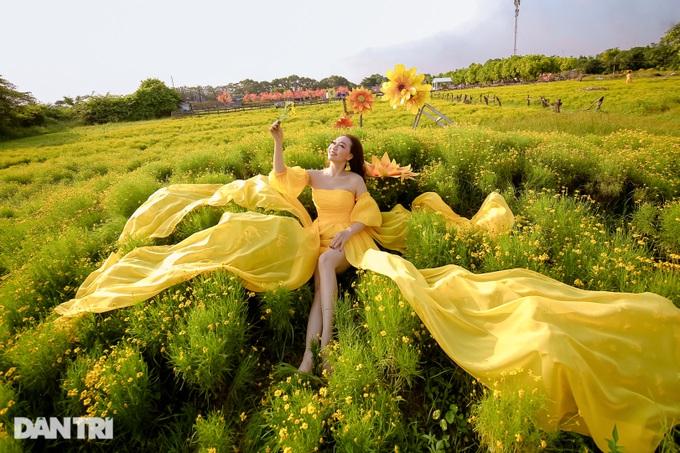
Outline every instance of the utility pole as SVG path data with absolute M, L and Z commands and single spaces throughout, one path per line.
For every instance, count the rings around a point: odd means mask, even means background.
M 517 55 L 517 42 L 518 22 L 519 8 L 520 4 L 520 0 L 514 0 L 515 10 L 515 20 L 514 41 L 514 51 L 513 55 Z

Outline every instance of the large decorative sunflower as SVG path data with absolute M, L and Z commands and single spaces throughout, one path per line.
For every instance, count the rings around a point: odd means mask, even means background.
M 408 179 L 414 179 L 412 178 L 418 174 L 411 171 L 411 166 L 409 165 L 402 167 L 398 165 L 394 159 L 390 160 L 387 151 L 380 160 L 376 155 L 372 155 L 372 163 L 365 162 L 365 166 L 366 174 L 377 178 L 385 177 L 400 178 L 401 180 Z
M 408 111 L 413 114 L 417 114 L 419 109 L 420 109 L 430 100 L 431 96 L 432 85 L 428 84 L 421 83 L 417 88 L 416 93 L 409 98 L 409 99 L 405 101 L 405 106 Z
M 381 85 L 381 90 L 384 94 L 384 98 L 389 101 L 391 106 L 395 108 L 400 105 L 404 105 L 411 97 L 417 94 L 418 86 L 421 85 L 424 79 L 424 75 L 416 75 L 416 68 L 410 68 L 408 71 L 403 64 L 397 64 L 393 70 L 388 70 L 386 75 L 389 80 Z
M 355 113 L 361 114 L 372 110 L 374 105 L 374 97 L 373 93 L 366 89 L 362 86 L 361 88 L 356 88 L 352 90 L 349 94 L 348 99 L 350 106 Z

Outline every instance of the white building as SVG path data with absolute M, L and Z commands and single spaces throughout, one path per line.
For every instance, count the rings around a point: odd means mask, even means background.
M 441 77 L 439 78 L 434 78 L 432 81 L 433 90 L 445 89 L 449 88 L 452 83 L 452 79 L 449 77 Z

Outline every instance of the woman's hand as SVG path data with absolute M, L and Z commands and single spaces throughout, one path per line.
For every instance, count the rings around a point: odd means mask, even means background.
M 283 130 L 282 128 L 279 120 L 276 120 L 269 128 L 269 130 L 275 142 L 280 143 L 284 142 L 283 141 Z
M 283 155 L 283 130 L 279 120 L 277 120 L 269 127 L 269 131 L 274 139 L 274 144 L 273 163 L 274 171 L 278 174 L 285 172 L 285 167 Z
M 342 251 L 345 245 L 349 240 L 352 237 L 353 233 L 350 228 L 341 231 L 337 233 L 333 238 L 329 246 L 330 248 L 338 251 Z

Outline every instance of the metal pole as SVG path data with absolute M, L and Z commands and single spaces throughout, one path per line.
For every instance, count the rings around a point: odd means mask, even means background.
M 517 44 L 518 22 L 518 18 L 519 12 L 520 0 L 514 0 L 515 8 L 515 20 L 514 41 L 514 51 L 513 55 L 517 55 Z

